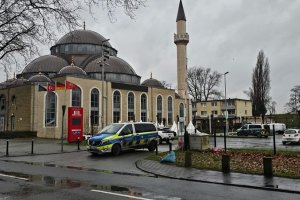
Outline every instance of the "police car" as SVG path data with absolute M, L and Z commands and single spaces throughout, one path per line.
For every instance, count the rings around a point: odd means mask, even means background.
M 133 149 L 148 148 L 149 151 L 154 151 L 156 148 L 158 135 L 156 127 L 151 123 L 136 122 L 132 123 L 114 123 L 106 127 L 99 133 L 88 139 L 87 145 L 87 149 L 90 153 L 95 154 L 107 153 L 111 153 L 115 156 L 119 155 L 123 150 Z

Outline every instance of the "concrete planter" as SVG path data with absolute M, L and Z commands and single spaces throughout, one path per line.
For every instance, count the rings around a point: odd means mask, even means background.
M 201 134 L 194 134 L 189 136 L 190 144 L 190 149 L 193 150 L 204 150 L 209 148 L 209 135 L 204 133 L 199 133 Z

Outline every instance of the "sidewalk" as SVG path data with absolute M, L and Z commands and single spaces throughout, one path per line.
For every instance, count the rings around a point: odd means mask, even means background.
M 243 187 L 268 190 L 285 192 L 294 193 L 300 194 L 300 179 L 292 179 L 276 177 L 271 178 L 267 178 L 263 176 L 237 173 L 233 173 L 225 174 L 221 172 L 215 171 L 201 170 L 190 168 L 179 167 L 174 164 L 161 164 L 160 162 L 149 160 L 138 160 L 136 163 L 137 168 L 141 170 L 155 175 L 160 176 L 176 179 L 199 182 L 219 184 L 239 187 Z
M 61 153 L 61 140 L 53 139 L 34 138 L 33 143 L 33 154 L 37 155 L 50 154 L 54 154 Z M 33 155 L 31 154 L 32 148 L 32 139 L 30 138 L 18 138 L 14 139 L 9 139 L 8 150 L 9 156 L 20 156 Z M 65 153 L 78 151 L 78 147 L 76 143 L 69 144 L 66 140 L 64 140 L 63 145 L 63 152 Z M 5 139 L 1 139 L 0 142 L 0 157 L 2 157 L 6 156 L 7 146 L 7 140 Z M 85 144 L 84 147 L 81 143 L 80 148 L 81 149 L 85 150 Z

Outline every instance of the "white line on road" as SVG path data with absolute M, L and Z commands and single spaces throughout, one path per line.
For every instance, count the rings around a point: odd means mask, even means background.
M 144 198 L 140 197 L 137 197 L 129 195 L 127 195 L 116 193 L 109 192 L 100 190 L 90 190 L 93 192 L 103 193 L 108 194 L 119 196 L 125 197 L 133 199 L 148 200 L 153 200 L 151 199 Z
M 22 180 L 28 181 L 29 179 L 15 176 L 8 175 L 4 174 L 0 174 L 0 176 L 12 178 Z

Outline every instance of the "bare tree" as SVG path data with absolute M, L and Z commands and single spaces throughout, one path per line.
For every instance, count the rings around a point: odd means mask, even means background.
M 193 100 L 207 101 L 211 99 L 218 98 L 221 96 L 221 92 L 217 89 L 221 82 L 221 77 L 222 75 L 216 71 L 212 71 L 211 68 L 198 67 L 195 67 L 188 69 L 187 78 L 188 87 L 190 95 L 195 99 Z
M 57 31 L 59 32 L 63 32 L 72 30 L 79 26 L 80 18 L 78 14 L 80 10 L 87 8 L 92 15 L 93 11 L 93 8 L 97 8 L 102 5 L 102 8 L 107 10 L 108 14 L 111 16 L 115 8 L 119 7 L 123 7 L 126 14 L 133 18 L 134 16 L 134 11 L 144 4 L 145 0 L 63 0 L 0 0 L 0 64 L 4 68 L 4 72 L 7 74 L 12 70 L 12 64 L 14 68 L 18 68 L 18 60 L 22 59 L 29 60 L 33 55 L 37 54 L 39 45 L 49 43 L 55 40 Z
M 252 75 L 252 88 L 249 89 L 249 96 L 252 101 L 252 110 L 253 116 L 262 116 L 262 120 L 264 124 L 264 117 L 267 111 L 267 106 L 271 100 L 271 97 L 269 96 L 270 86 L 270 68 L 268 60 L 269 59 L 265 57 L 265 55 L 262 49 L 258 54 L 257 58 L 257 62 Z
M 290 91 L 291 92 L 290 94 L 290 98 L 288 103 L 286 103 L 286 108 L 287 108 L 289 112 L 298 112 L 296 111 L 300 110 L 300 85 L 296 85 L 298 86 L 294 86 Z
M 167 81 L 161 81 L 162 86 L 165 88 L 171 88 L 171 84 L 166 82 Z

